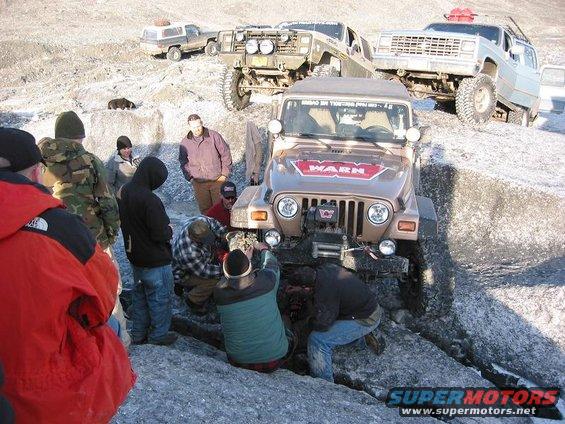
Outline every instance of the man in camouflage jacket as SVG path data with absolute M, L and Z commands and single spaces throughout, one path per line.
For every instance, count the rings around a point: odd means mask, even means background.
M 118 207 L 115 199 L 107 184 L 106 172 L 103 164 L 100 159 L 93 154 L 86 151 L 82 144 L 85 134 L 83 123 L 73 111 L 61 113 L 56 120 L 55 129 L 55 139 L 43 138 L 38 145 L 47 167 L 45 182 L 53 188 L 53 196 L 61 200 L 67 207 L 69 211 L 82 217 L 99 244 L 105 249 L 115 242 L 120 224 Z

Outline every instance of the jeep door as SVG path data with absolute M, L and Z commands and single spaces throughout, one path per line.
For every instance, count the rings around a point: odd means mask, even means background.
M 194 25 L 185 25 L 186 35 L 186 40 L 187 38 L 186 47 L 186 51 L 192 51 L 204 48 L 203 47 L 202 42 L 199 37 L 201 33 L 200 29 Z
M 536 108 L 539 97 L 540 83 L 540 73 L 538 69 L 537 55 L 533 47 L 516 39 L 515 46 L 523 46 L 524 52 L 519 57 L 516 68 L 516 84 L 515 89 L 514 102 L 528 109 Z
M 349 56 L 344 54 L 341 58 L 341 76 L 346 77 L 353 77 L 370 78 L 373 74 L 372 70 L 371 53 L 369 45 L 366 40 L 362 39 L 357 33 L 350 28 L 346 26 L 345 37 L 345 42 L 347 51 Z

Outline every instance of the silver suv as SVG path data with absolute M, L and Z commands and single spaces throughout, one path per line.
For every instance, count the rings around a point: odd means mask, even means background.
M 382 72 L 381 77 L 400 80 L 414 96 L 419 98 L 434 97 L 440 106 L 455 105 L 456 113 L 463 122 L 472 125 L 482 125 L 494 115 L 509 122 L 527 126 L 537 114 L 539 103 L 540 75 L 536 50 L 513 20 L 507 17 L 508 26 L 481 24 L 470 22 L 447 22 L 433 23 L 419 31 L 384 31 L 380 33 L 373 57 L 374 66 Z

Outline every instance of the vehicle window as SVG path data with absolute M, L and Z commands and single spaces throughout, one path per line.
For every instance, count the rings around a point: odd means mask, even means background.
M 349 46 L 351 47 L 353 53 L 361 55 L 361 48 L 360 41 L 358 36 L 354 31 L 349 28 L 347 30 L 349 37 L 350 42 Z
M 495 26 L 467 24 L 434 23 L 427 26 L 424 30 L 443 32 L 452 32 L 470 35 L 478 35 L 498 45 L 499 45 L 500 33 L 500 29 Z
M 528 46 L 524 46 L 525 48 L 525 52 L 524 57 L 525 61 L 525 65 L 533 69 L 537 70 L 537 60 L 535 51 L 532 47 Z
M 517 62 L 521 62 L 519 56 L 514 55 L 510 53 L 510 49 L 512 46 L 512 39 L 510 35 L 506 32 L 504 32 L 504 43 L 503 47 L 504 51 L 508 52 L 510 56 L 511 59 Z
M 557 68 L 552 68 L 548 67 L 544 69 L 541 78 L 541 84 L 543 85 L 555 87 L 565 87 L 565 69 Z
M 371 60 L 371 48 L 367 40 L 366 40 L 362 38 L 361 40 L 363 48 L 363 53 L 366 59 Z
M 342 24 L 337 22 L 322 22 L 318 23 L 310 22 L 284 22 L 277 25 L 277 28 L 284 29 L 304 30 L 311 31 L 315 31 L 320 32 L 326 35 L 336 39 L 341 40 L 344 32 L 344 28 Z
M 174 27 L 172 28 L 168 28 L 164 30 L 163 31 L 163 37 L 173 37 L 177 36 L 182 35 L 182 27 Z
M 283 107 L 283 127 L 286 135 L 335 139 L 356 139 L 362 141 L 403 141 L 408 128 L 409 118 L 408 109 L 405 105 L 386 102 L 345 101 L 302 99 L 304 100 L 287 100 Z
M 159 38 L 159 32 L 156 30 L 144 30 L 143 38 L 151 40 L 155 40 Z
M 198 27 L 197 27 L 194 25 L 188 25 L 184 28 L 186 28 L 186 31 L 187 35 L 198 35 L 199 31 Z

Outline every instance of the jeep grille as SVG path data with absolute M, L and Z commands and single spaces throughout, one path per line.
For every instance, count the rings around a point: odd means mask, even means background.
M 309 207 L 321 205 L 328 203 L 332 203 L 338 206 L 339 212 L 338 226 L 346 231 L 345 233 L 354 237 L 361 236 L 363 233 L 364 218 L 365 210 L 365 203 L 351 200 L 339 200 L 328 198 L 302 198 L 302 210 L 303 212 L 307 211 Z
M 422 55 L 431 56 L 454 57 L 459 56 L 462 39 L 443 37 L 419 36 L 414 36 L 394 35 L 392 39 L 390 52 L 394 54 L 401 54 Z
M 234 52 L 243 53 L 245 52 L 245 45 L 248 39 L 256 39 L 259 43 L 263 40 L 268 39 L 272 40 L 275 46 L 275 53 L 284 54 L 298 54 L 298 49 L 297 34 L 289 34 L 290 40 L 284 43 L 280 41 L 277 35 L 261 33 L 247 33 L 245 41 L 239 42 L 234 40 Z

